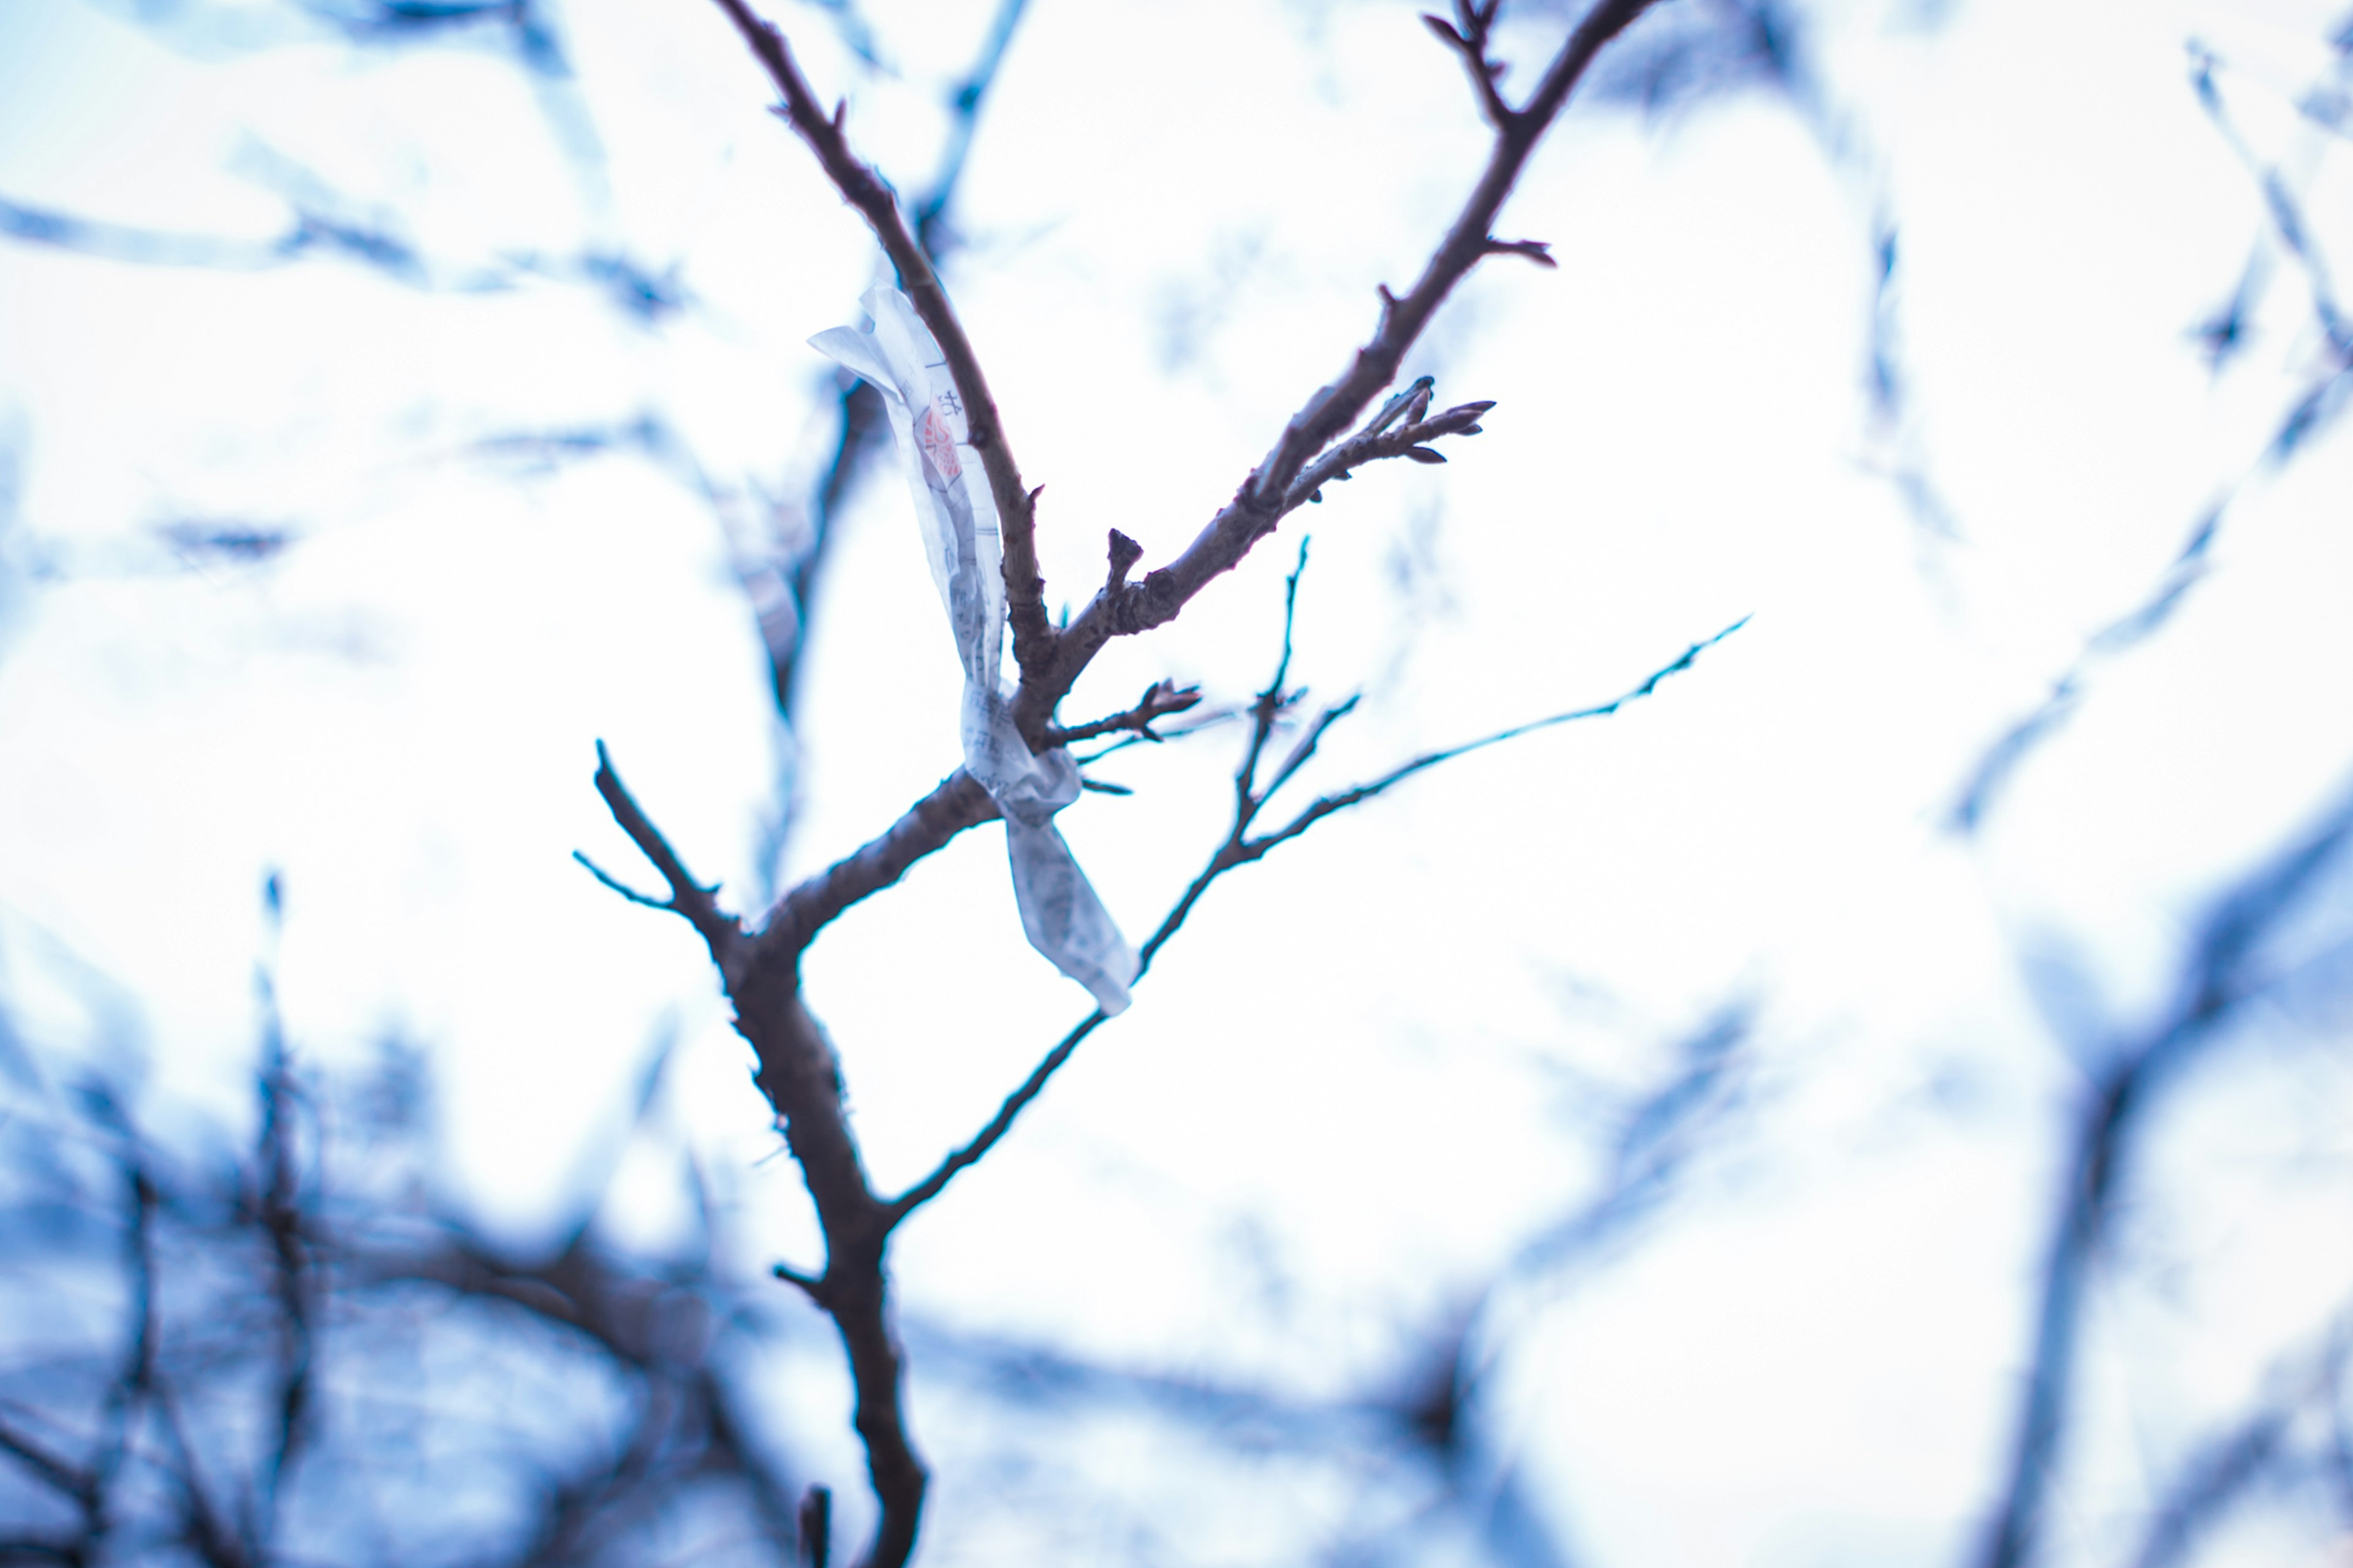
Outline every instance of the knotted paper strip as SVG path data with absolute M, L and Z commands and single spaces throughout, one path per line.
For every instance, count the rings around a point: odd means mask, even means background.
M 1107 1016 L 1124 1011 L 1139 959 L 1104 909 L 1050 819 L 1081 794 L 1079 767 L 1064 748 L 1033 755 L 1012 721 L 999 674 L 1007 615 L 998 515 L 977 456 L 968 443 L 966 415 L 937 343 L 902 291 L 878 286 L 861 299 L 872 325 L 829 329 L 810 340 L 812 345 L 873 385 L 885 402 L 913 496 L 931 571 L 950 622 L 965 679 L 960 727 L 965 768 L 987 790 L 1003 815 L 1017 904 L 1029 942 L 1062 972 L 1089 990 Z

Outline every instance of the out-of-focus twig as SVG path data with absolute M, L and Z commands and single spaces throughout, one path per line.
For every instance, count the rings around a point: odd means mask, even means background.
M 2151 1027 L 2118 1041 L 2082 1103 L 2069 1151 L 2041 1288 L 2026 1391 L 2018 1415 L 2008 1475 L 1978 1561 L 1986 1568 L 2023 1568 L 2037 1556 L 2042 1520 L 2068 1421 L 2084 1290 L 2105 1250 L 2119 1190 L 2152 1105 L 2166 1084 L 2226 1029 L 2250 1003 L 2288 977 L 2268 966 L 2270 938 L 2303 905 L 2353 838 L 2353 792 L 2347 792 L 2305 837 L 2215 900 L 2183 965 L 2183 977 L 2172 1004 Z

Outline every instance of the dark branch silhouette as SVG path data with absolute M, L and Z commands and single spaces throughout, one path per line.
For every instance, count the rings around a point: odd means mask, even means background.
M 1047 622 L 1035 549 L 1034 492 L 1024 486 L 978 358 L 931 262 L 888 186 L 855 154 L 844 134 L 845 106 L 826 112 L 779 32 L 738 0 L 717 0 L 784 99 L 779 111 L 873 233 L 945 360 L 998 512 L 1008 605 L 1020 686 L 1013 717 L 1033 746 L 1042 744 L 1060 701 L 1107 638 L 1163 624 L 1294 509 L 1363 463 L 1390 457 L 1443 462 L 1430 439 L 1474 432 L 1489 404 L 1464 405 L 1430 420 L 1427 379 L 1394 398 L 1351 440 L 1316 462 L 1396 376 L 1403 357 L 1455 285 L 1488 255 L 1540 252 L 1532 242 L 1498 243 L 1490 230 L 1522 170 L 1597 52 L 1647 8 L 1651 0 L 1605 0 L 1572 29 L 1525 106 L 1489 105 L 1495 144 L 1474 192 L 1412 289 L 1401 298 L 1384 291 L 1379 331 L 1341 379 L 1311 397 L 1230 503 L 1176 562 L 1130 583 L 1134 544 L 1113 533 L 1112 572 L 1085 611 L 1059 632 Z M 854 1416 L 881 1515 L 865 1561 L 875 1568 L 897 1568 L 913 1550 L 928 1479 L 908 1432 L 901 1392 L 904 1360 L 891 1326 L 885 1253 L 892 1229 L 914 1205 L 876 1195 L 845 1112 L 840 1062 L 799 994 L 799 956 L 827 922 L 997 809 L 979 784 L 960 769 L 881 837 L 786 895 L 752 933 L 716 908 L 601 755 L 596 784 L 617 821 L 670 885 L 668 905 L 702 934 L 733 1005 L 735 1024 L 758 1057 L 756 1081 L 776 1112 L 817 1210 L 828 1253 L 821 1271 L 786 1273 L 839 1331 L 853 1378 Z M 1319 736 L 1352 705 L 1324 712 L 1261 789 L 1255 781 L 1288 665 L 1255 706 L 1230 837 L 1142 952 L 1147 963 L 1218 876 L 1422 769 L 1528 730 L 1616 709 L 1617 701 L 1427 755 L 1351 792 L 1317 800 L 1275 835 L 1248 837 L 1257 810 L 1312 757 Z M 1477 10 L 1466 1 L 1458 11 L 1483 71 L 1493 3 Z M 1082 1025 L 1060 1053 L 1065 1058 L 1092 1026 Z M 1032 1096 L 1053 1069 L 1032 1074 Z

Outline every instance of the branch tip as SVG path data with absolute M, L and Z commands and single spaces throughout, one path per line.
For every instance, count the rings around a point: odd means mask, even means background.
M 728 972 L 741 946 L 743 932 L 740 924 L 719 908 L 714 899 L 717 884 L 704 885 L 692 877 L 677 853 L 621 781 L 602 739 L 596 742 L 599 763 L 593 783 L 615 820 L 650 864 L 660 873 L 670 892 L 668 900 L 656 900 L 634 892 L 575 852 L 575 858 L 609 888 L 638 902 L 673 912 L 687 920 L 704 939 L 723 973 Z
M 801 1272 L 782 1262 L 773 1265 L 772 1271 L 775 1277 L 798 1289 L 816 1305 L 825 1309 L 827 1302 L 827 1290 L 823 1278 Z
M 1482 244 L 1482 255 L 1517 255 L 1547 268 L 1556 268 L 1558 264 L 1551 254 L 1549 242 L 1525 239 L 1505 241 L 1490 237 Z
M 1129 571 L 1140 561 L 1144 552 L 1142 545 L 1114 527 L 1108 534 L 1109 571 L 1107 580 L 1107 592 L 1116 593 L 1125 584 Z
M 797 1508 L 796 1521 L 803 1568 L 829 1568 L 830 1550 L 830 1490 L 822 1485 L 811 1485 Z
M 604 870 L 581 850 L 571 851 L 572 858 L 607 888 L 634 904 L 665 911 L 674 911 L 674 906 L 671 902 L 651 897 L 628 886 Z
M 1045 739 L 1050 746 L 1060 746 L 1113 732 L 1132 731 L 1140 739 L 1158 742 L 1164 738 L 1152 731 L 1151 725 L 1159 720 L 1192 710 L 1202 700 L 1198 687 L 1178 687 L 1165 678 L 1148 686 L 1135 705 L 1127 710 L 1071 728 L 1057 728 L 1047 730 Z

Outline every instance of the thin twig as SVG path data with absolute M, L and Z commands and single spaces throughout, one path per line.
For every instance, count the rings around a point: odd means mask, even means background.
M 1298 587 L 1309 561 L 1312 536 L 1303 536 L 1293 570 L 1286 575 L 1281 648 L 1275 668 L 1268 685 L 1255 696 L 1248 710 L 1252 729 L 1235 774 L 1235 830 L 1245 829 L 1265 798 L 1255 787 L 1257 769 L 1278 718 L 1303 694 L 1284 692 L 1293 652 Z
M 918 242 L 936 265 L 948 243 L 947 215 L 964 171 L 976 131 L 980 111 L 999 74 L 1006 54 L 1025 11 L 1027 0 L 1001 0 L 986 38 L 969 70 L 947 99 L 951 121 L 939 170 L 929 191 L 917 202 L 913 232 Z
M 2338 1415 L 2348 1353 L 2353 1348 L 2353 1310 L 2340 1309 L 2316 1343 L 2294 1357 L 2306 1364 L 2275 1380 L 2284 1384 L 2225 1430 L 2197 1447 L 2153 1513 L 2132 1561 L 2134 1568 L 2173 1568 L 2194 1560 L 2197 1549 L 2237 1503 L 2267 1479 L 2277 1479 L 2296 1461 L 2291 1449 L 2298 1425 L 2315 1409 Z
M 1152 737 L 1131 733 L 1083 756 L 1074 759 L 1083 766 L 1088 766 L 1136 745 L 1180 741 L 1230 722 L 1243 716 L 1246 708 L 1216 708 L 1186 723 L 1155 731 Z
M 2253 1001 L 2285 979 L 2261 967 L 2270 935 L 2294 914 L 2353 839 L 2353 791 L 2342 795 L 2315 831 L 2214 901 L 2187 963 L 2179 993 L 2162 1020 L 2138 1038 L 2122 1043 L 2080 1110 L 2040 1292 L 2033 1350 L 2003 1492 L 1993 1511 L 1980 1559 L 1984 1568 L 2022 1568 L 2037 1556 L 2044 1505 L 2069 1417 L 2084 1296 L 2106 1242 L 2118 1189 L 2158 1090 Z
M 1045 732 L 1049 746 L 1061 746 L 1113 733 L 1132 732 L 1139 739 L 1157 742 L 1163 738 L 1151 728 L 1158 720 L 1194 709 L 1202 700 L 1198 687 L 1177 687 L 1164 679 L 1148 688 L 1135 705 L 1118 713 L 1066 729 L 1053 728 Z
M 1565 711 L 1509 728 L 1412 759 L 1375 780 L 1310 804 L 1285 828 L 1244 845 L 1252 858 L 1301 834 L 1322 818 L 1371 798 L 1416 773 L 1440 764 L 1517 738 L 1568 723 L 1613 714 L 1628 704 L 1651 695 L 1662 681 L 1690 668 L 1701 652 L 1729 637 L 1747 623 L 1746 616 L 1713 636 L 1691 646 L 1676 659 L 1656 670 L 1637 686 L 1604 703 Z
M 2195 522 L 2185 544 L 2140 603 L 2094 633 L 2054 680 L 2048 695 L 1985 749 L 1947 815 L 1947 827 L 1966 836 L 1981 826 L 1999 795 L 2033 750 L 2054 735 L 2080 706 L 2091 678 L 2102 665 L 2146 640 L 2166 624 L 2207 574 L 2234 493 L 2244 482 L 2243 476 Z M 2315 322 L 2328 344 L 2327 365 L 2286 409 L 2249 473 L 2286 462 L 2353 398 L 2353 332 L 2337 306 L 2328 268 L 2303 218 L 2295 195 L 2277 170 L 2263 163 L 2238 130 L 2219 96 L 2212 55 L 2193 48 L 2192 86 L 2217 131 L 2259 185 L 2278 242 L 2306 274 Z M 2253 258 L 2228 310 L 2200 331 L 2214 353 L 2225 353 L 2240 341 L 2261 271 Z
M 8 1454 L 52 1489 L 62 1493 L 86 1510 L 91 1505 L 96 1489 L 95 1478 L 88 1471 L 59 1456 L 26 1433 L 19 1431 L 0 1418 L 0 1451 Z
M 159 1376 L 153 1389 L 153 1402 L 161 1426 L 177 1462 L 173 1472 L 182 1492 L 184 1539 L 209 1568 L 250 1568 L 253 1553 L 232 1533 L 206 1485 L 200 1463 L 168 1385 Z
M 100 1436 L 90 1468 L 91 1485 L 83 1505 L 82 1545 L 86 1559 L 96 1558 L 107 1534 L 113 1482 L 129 1457 L 133 1433 L 156 1389 L 161 1337 L 158 1272 L 154 1239 L 154 1222 L 161 1197 L 130 1124 L 111 1096 L 101 1096 L 95 1107 L 123 1145 L 118 1157 L 126 1179 L 129 1221 L 126 1229 L 124 1265 L 131 1280 L 130 1331 L 120 1367 L 110 1381 L 100 1419 Z
M 299 1458 L 310 1432 L 316 1292 L 301 1208 L 293 1127 L 297 1091 L 289 1065 L 283 1022 L 270 974 L 266 966 L 256 974 L 262 1013 L 263 1060 L 259 1081 L 262 1115 L 257 1162 L 259 1179 L 255 1215 L 269 1241 L 273 1292 L 280 1317 L 274 1439 L 259 1485 L 256 1514 L 248 1532 L 264 1548 L 272 1537 L 284 1477 Z M 269 905 L 274 927 L 279 906 L 276 878 L 271 878 Z
M 1508 128 L 1516 116 L 1501 94 L 1497 83 L 1504 68 L 1488 56 L 1491 26 L 1500 8 L 1501 0 L 1456 0 L 1454 23 L 1427 13 L 1421 19 L 1441 41 L 1461 57 L 1489 123 L 1499 130 Z
M 722 911 L 715 900 L 716 885 L 705 886 L 697 881 L 619 778 L 604 741 L 596 742 L 598 766 L 593 782 L 615 819 L 670 886 L 670 898 L 657 901 L 631 890 L 575 852 L 575 857 L 604 884 L 635 901 L 681 915 L 702 936 L 723 972 L 729 972 L 739 960 L 745 938 L 739 921 Z
M 1275 521 L 1303 504 L 1319 501 L 1324 485 L 1350 479 L 1355 469 L 1382 459 L 1404 458 L 1424 464 L 1442 464 L 1448 459 L 1430 443 L 1446 437 L 1481 434 L 1480 420 L 1497 405 L 1492 399 L 1451 407 L 1434 417 L 1425 417 L 1430 396 L 1430 378 L 1425 377 L 1392 400 L 1362 431 L 1330 450 L 1299 475 L 1287 491 Z
M 1016 714 L 1026 725 L 1043 721 L 1110 637 L 1139 632 L 1172 620 L 1208 582 L 1230 568 L 1294 506 L 1309 500 L 1293 486 L 1312 459 L 1353 423 L 1380 390 L 1395 380 L 1405 355 L 1457 284 L 1497 246 L 1491 226 L 1540 141 L 1599 50 L 1647 10 L 1654 0 L 1601 0 L 1581 20 L 1557 52 L 1528 102 L 1498 123 L 1488 163 L 1464 207 L 1410 290 L 1401 297 L 1384 290 L 1378 329 L 1339 379 L 1318 391 L 1294 416 L 1265 458 L 1176 561 L 1114 592 L 1099 592 L 1060 635 L 1051 669 L 1041 678 L 1026 664 Z
M 673 912 L 673 907 L 668 900 L 655 898 L 631 888 L 603 869 L 584 852 L 574 850 L 571 857 L 606 888 L 635 904 L 667 912 Z
M 1325 730 L 1355 707 L 1355 698 L 1326 710 L 1263 790 L 1252 782 L 1292 657 L 1292 631 L 1299 575 L 1305 566 L 1304 541 L 1299 563 L 1286 584 L 1284 643 L 1274 677 L 1253 709 L 1256 720 L 1237 779 L 1236 805 L 1227 837 L 1139 950 L 1138 984 L 1161 948 L 1175 936 L 1210 886 L 1229 871 L 1255 861 L 1337 812 L 1377 795 L 1407 778 L 1443 763 L 1504 742 L 1577 721 L 1608 715 L 1652 693 L 1665 679 L 1690 668 L 1700 654 L 1746 625 L 1746 616 L 1689 648 L 1636 686 L 1609 701 L 1536 720 L 1415 758 L 1371 782 L 1313 802 L 1282 828 L 1262 837 L 1250 837 L 1247 831 L 1268 800 L 1293 776 Z M 1052 1047 L 975 1136 L 945 1157 L 930 1173 L 885 1205 L 892 1226 L 939 1194 L 957 1174 L 979 1162 L 1009 1132 L 1016 1121 L 1091 1034 L 1108 1019 L 1099 1008 L 1080 1022 Z

